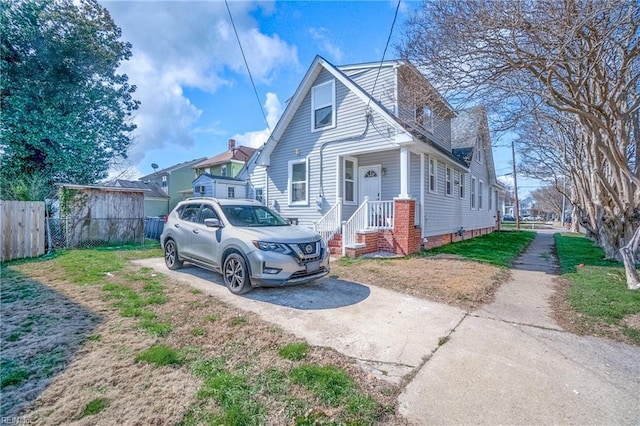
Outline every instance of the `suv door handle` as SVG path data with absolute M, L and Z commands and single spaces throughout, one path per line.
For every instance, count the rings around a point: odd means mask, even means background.
M 195 234 L 199 234 L 199 230 L 197 229 L 193 229 L 192 233 L 193 232 Z
M 179 228 L 180 227 L 179 223 L 175 223 L 174 226 L 175 228 Z

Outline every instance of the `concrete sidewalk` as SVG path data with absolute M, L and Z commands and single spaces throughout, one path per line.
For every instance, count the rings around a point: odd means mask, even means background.
M 511 280 L 501 287 L 494 302 L 468 315 L 455 330 L 449 339 L 421 369 L 399 397 L 399 411 L 414 425 L 447 424 L 562 424 L 601 425 L 617 424 L 640 425 L 640 348 L 592 337 L 580 337 L 563 331 L 552 319 L 548 299 L 552 292 L 556 266 L 553 251 L 553 233 L 539 232 L 532 244 L 516 263 Z

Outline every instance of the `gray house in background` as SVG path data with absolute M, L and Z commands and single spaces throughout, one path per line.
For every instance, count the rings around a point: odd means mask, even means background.
M 176 204 L 184 198 L 185 194 L 190 194 L 192 187 L 192 182 L 196 176 L 193 166 L 205 160 L 207 157 L 202 157 L 193 160 L 177 164 L 154 172 L 138 179 L 143 182 L 155 183 L 160 186 L 169 196 L 169 212 L 174 208 Z
M 495 193 L 497 187 L 486 115 L 483 107 L 456 112 L 413 65 L 404 61 L 389 61 L 336 67 L 318 55 L 314 60 L 264 147 L 247 165 L 251 194 L 260 194 L 266 203 L 288 218 L 297 219 L 300 225 L 314 227 L 330 244 L 332 251 L 355 256 L 380 250 L 408 254 L 419 250 L 421 246 L 431 247 L 494 231 L 498 205 Z

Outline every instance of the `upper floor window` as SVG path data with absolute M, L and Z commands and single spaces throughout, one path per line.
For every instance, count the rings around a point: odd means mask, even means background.
M 416 122 L 422 125 L 424 129 L 425 129 L 431 132 L 433 131 L 433 126 L 434 118 L 432 109 L 426 105 L 422 105 L 416 109 Z
M 483 162 L 483 154 L 484 150 L 483 148 L 482 137 L 478 137 L 476 147 L 476 160 L 477 162 L 482 164 Z
M 263 188 L 256 188 L 255 191 L 255 199 L 260 202 L 263 203 L 264 201 L 263 192 Z
M 227 196 L 229 198 L 235 198 L 235 188 L 230 186 L 229 188 L 228 186 L 227 193 L 228 191 Z
M 167 176 L 165 175 L 166 176 L 162 176 L 162 185 L 160 186 L 164 187 L 167 187 L 168 183 L 167 185 Z
M 429 191 L 432 192 L 437 192 L 437 161 L 433 158 L 429 157 Z
M 450 167 L 446 165 L 445 172 L 445 191 L 446 195 L 452 195 L 452 171 Z
M 301 160 L 293 160 L 289 161 L 289 169 L 288 173 L 289 179 L 289 203 L 292 204 L 306 205 L 308 201 L 308 174 L 307 159 Z
M 317 85 L 312 88 L 311 105 L 312 103 L 312 131 L 316 131 L 325 128 L 335 126 L 335 81 L 331 79 L 331 81 Z

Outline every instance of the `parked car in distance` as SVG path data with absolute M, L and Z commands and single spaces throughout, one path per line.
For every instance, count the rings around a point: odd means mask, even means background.
M 221 199 L 202 197 L 181 201 L 167 217 L 161 239 L 166 265 L 171 270 L 181 268 L 184 261 L 222 274 L 225 285 L 233 294 L 243 294 L 258 286 L 277 286 L 307 283 L 329 274 L 329 250 L 319 234 L 310 229 L 293 225 L 273 211 L 255 200 Z
M 504 222 L 510 222 L 515 221 L 515 217 L 508 215 L 504 216 L 502 218 L 503 223 Z

